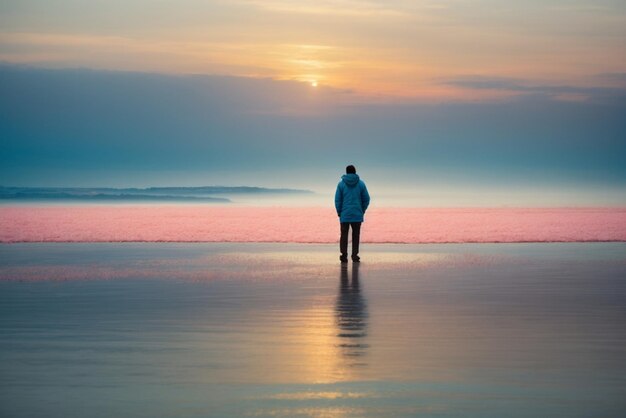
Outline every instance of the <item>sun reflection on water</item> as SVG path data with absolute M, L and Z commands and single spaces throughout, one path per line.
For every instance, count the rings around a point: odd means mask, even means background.
M 332 298 L 324 297 L 314 298 L 309 302 L 311 306 L 285 311 L 281 319 L 282 338 L 283 344 L 273 346 L 271 357 L 280 363 L 283 371 L 290 369 L 290 373 L 275 377 L 277 381 L 295 378 L 298 382 L 316 384 L 330 384 L 361 379 L 368 364 L 366 360 L 369 346 L 367 329 L 368 325 L 367 303 L 362 291 L 362 285 L 359 280 L 359 267 L 355 263 L 351 272 L 345 264 L 339 269 L 339 281 L 336 296 Z

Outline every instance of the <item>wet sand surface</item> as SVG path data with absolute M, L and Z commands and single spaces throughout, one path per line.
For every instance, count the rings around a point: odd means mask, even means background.
M 619 417 L 626 411 L 626 243 L 363 245 L 361 264 L 340 264 L 335 246 L 307 244 L 150 243 L 35 244 L 0 244 L 0 416 L 10 417 L 460 417 Z

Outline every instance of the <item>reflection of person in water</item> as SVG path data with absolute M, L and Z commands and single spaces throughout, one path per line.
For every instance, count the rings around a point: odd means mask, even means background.
M 359 274 L 359 264 L 355 263 L 352 266 L 351 281 L 348 277 L 348 266 L 344 264 L 341 266 L 340 285 L 340 291 L 336 306 L 336 316 L 340 341 L 339 345 L 342 349 L 344 356 L 355 358 L 364 356 L 368 345 L 364 342 L 367 335 L 367 318 L 368 316 L 366 302 L 360 291 Z M 356 363 L 352 365 L 363 365 L 363 363 Z

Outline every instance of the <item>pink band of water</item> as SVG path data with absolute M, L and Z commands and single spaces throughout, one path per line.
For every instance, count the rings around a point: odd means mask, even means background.
M 265 242 L 337 243 L 339 233 L 339 221 L 333 208 L 190 206 L 121 206 L 100 205 L 96 206 L 9 206 L 0 208 L 0 242 L 22 242 Z M 626 208 L 378 208 L 368 211 L 360 240 L 367 243 L 452 243 L 475 242 L 566 242 L 589 241 L 626 241 Z

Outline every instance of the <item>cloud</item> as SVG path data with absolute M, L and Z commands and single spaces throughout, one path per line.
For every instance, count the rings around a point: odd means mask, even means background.
M 342 16 L 354 18 L 365 17 L 374 17 L 378 19 L 382 17 L 407 17 L 411 16 L 407 12 L 400 9 L 391 7 L 388 3 L 357 0 L 343 0 L 337 1 L 319 0 L 315 2 L 292 0 L 272 0 L 268 1 L 264 0 L 241 0 L 242 4 L 250 5 L 273 12 L 318 15 Z
M 199 73 L 311 81 L 370 94 L 382 94 L 432 100 L 490 98 L 486 89 L 472 89 L 473 96 L 459 97 L 462 93 L 448 85 L 428 83 L 434 77 L 461 74 L 480 74 L 513 75 L 513 70 L 528 80 L 554 73 L 570 81 L 584 74 L 624 71 L 623 56 L 626 21 L 623 2 L 611 0 L 596 2 L 553 0 L 548 1 L 500 2 L 489 0 L 422 0 L 418 2 L 405 0 L 257 0 L 156 2 L 152 0 L 78 2 L 74 0 L 0 2 L 0 60 L 25 63 L 39 63 L 60 68 L 74 67 L 181 74 Z M 323 45 L 323 49 L 306 48 L 310 44 Z M 585 94 L 568 92 L 569 97 Z
M 604 73 L 598 74 L 597 73 L 596 78 L 601 81 L 607 81 L 612 83 L 616 83 L 620 85 L 625 88 L 626 88 L 626 72 L 624 73 L 620 72 L 618 73 Z
M 626 99 L 626 87 L 607 87 L 601 86 L 585 87 L 568 85 L 552 84 L 538 84 L 536 81 L 505 77 L 471 75 L 443 79 L 439 81 L 441 84 L 473 90 L 491 90 L 508 92 L 522 94 L 542 95 L 557 100 L 590 100 L 600 101 Z M 622 74 L 606 74 L 602 78 L 616 80 L 621 80 Z

